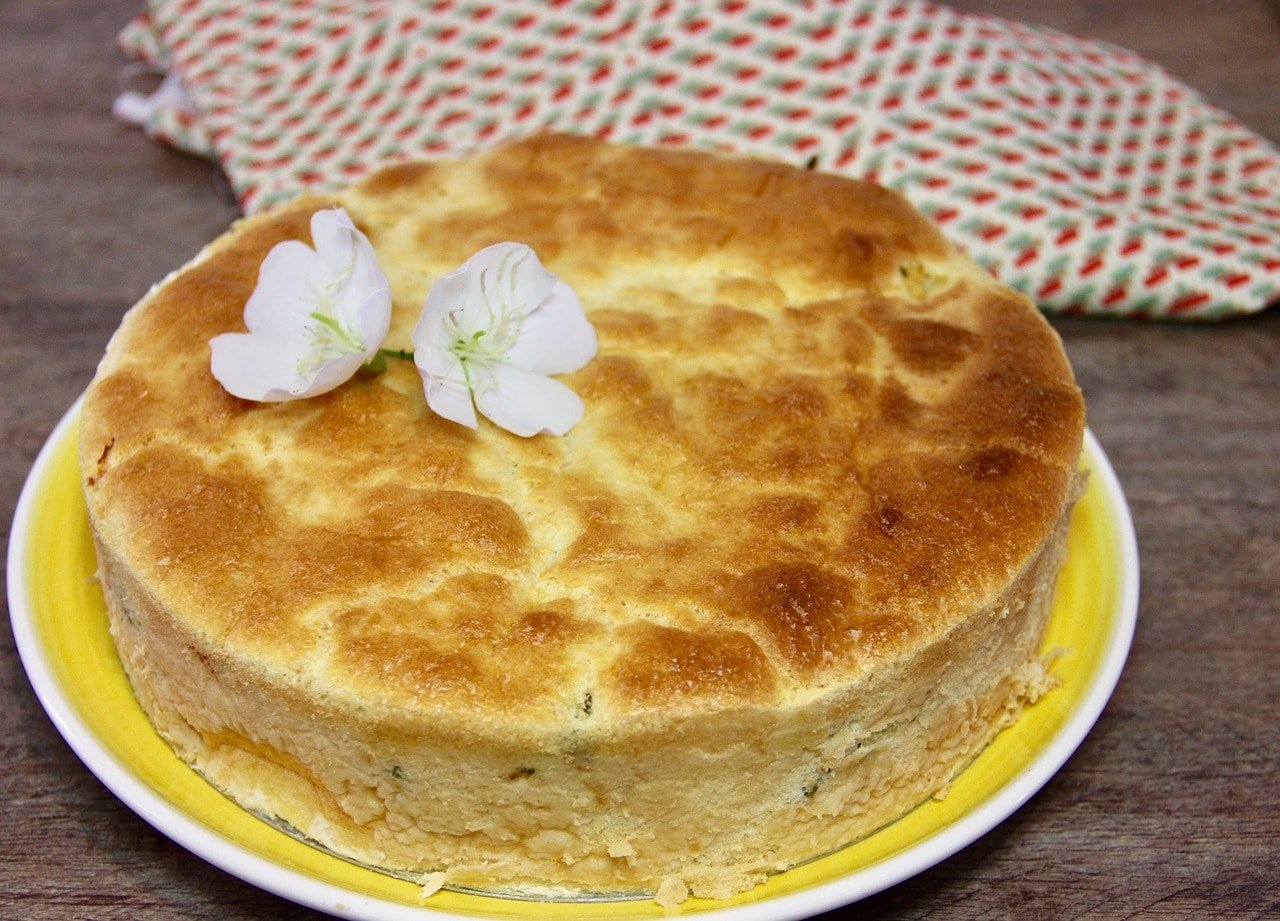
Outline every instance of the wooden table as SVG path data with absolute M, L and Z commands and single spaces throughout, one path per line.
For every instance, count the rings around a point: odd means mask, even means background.
M 1082 748 L 1048 786 L 1004 824 L 942 865 L 859 905 L 859 916 L 913 918 L 1244 917 L 1280 914 L 1280 490 L 1280 310 L 1213 328 L 1079 320 L 1057 322 L 1088 399 L 1090 424 L 1110 454 L 1132 504 L 1142 556 L 1142 608 L 1131 659 L 1110 706 Z M 0 406 L 0 518 L 10 522 L 22 480 L 52 425 L 85 386 L 121 313 L 153 283 L 223 230 L 236 213 L 223 181 L 207 163 L 179 155 L 110 120 L 109 103 L 122 84 L 113 35 L 141 2 L 47 2 L 0 5 L 0 363 L 6 379 Z M 243 884 L 169 842 L 110 795 L 76 759 L 40 708 L 17 659 L 10 630 L 0 626 L 0 917 L 31 919 L 301 919 L 319 916 Z M 1126 44 L 1160 62 L 1274 141 L 1280 141 L 1280 5 L 1228 0 L 1024 2 L 960 3 Z

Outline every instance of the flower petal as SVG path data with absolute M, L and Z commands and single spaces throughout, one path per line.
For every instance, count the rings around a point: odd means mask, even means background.
M 382 345 L 389 332 L 392 312 L 392 299 L 389 285 L 385 285 L 368 293 L 361 302 L 357 310 L 357 329 L 366 348 L 363 354 L 362 362 L 372 359 Z
M 542 374 L 570 373 L 583 367 L 596 355 L 598 346 L 596 333 L 584 314 L 578 298 L 569 286 L 557 280 L 547 296 L 525 317 L 517 343 L 508 353 L 507 361 L 514 366 Z
M 445 348 L 451 341 L 446 322 L 450 312 L 460 307 L 468 286 L 467 267 L 465 263 L 460 269 L 442 276 L 432 283 L 425 300 L 424 307 L 412 335 L 415 352 L 435 348 Z
M 486 247 L 470 260 L 475 266 L 488 269 L 492 276 L 490 293 L 513 296 L 511 302 L 522 314 L 527 314 L 549 295 L 560 279 L 544 267 L 533 249 L 524 244 L 504 242 Z
M 478 427 L 470 389 L 467 385 L 460 364 L 453 355 L 442 350 L 427 349 L 415 347 L 415 360 L 423 380 L 425 394 L 429 408 L 439 416 L 473 429 Z M 427 366 L 436 372 L 431 373 Z
M 474 398 L 480 412 L 497 425 L 517 435 L 527 437 L 541 433 L 563 435 L 582 419 L 584 407 L 580 398 L 567 386 L 549 377 L 500 363 L 493 363 L 487 366 L 489 386 L 481 387 Z
M 557 281 L 556 276 L 545 269 L 532 249 L 524 244 L 504 242 L 486 247 L 475 254 L 454 274 L 464 278 L 465 286 L 460 292 L 454 287 L 451 308 L 456 311 L 457 325 L 465 336 L 479 331 L 492 332 L 502 317 L 507 316 L 518 323 L 548 295 Z
M 215 337 L 210 341 L 212 374 L 229 393 L 240 398 L 258 401 L 278 401 L 293 398 L 288 395 L 306 388 L 306 382 L 298 372 L 300 354 L 295 342 L 288 339 L 276 339 L 263 335 L 243 333 L 227 333 Z
M 362 343 L 366 346 L 366 358 L 371 357 L 384 340 L 389 329 L 391 316 L 391 297 L 388 279 L 378 263 L 371 244 L 341 207 L 318 212 L 312 217 L 311 230 L 318 257 L 337 286 L 335 294 L 335 310 L 347 328 L 359 331 Z
M 358 232 L 346 211 L 339 207 L 318 210 L 313 214 L 310 223 L 310 230 L 315 251 L 322 263 L 333 272 L 341 271 L 350 260 L 353 253 L 353 234 Z
M 320 366 L 311 382 L 301 391 L 289 398 L 298 398 L 316 396 L 334 389 L 354 376 L 366 361 L 366 353 L 349 353 L 336 358 Z
M 260 265 L 257 285 L 245 305 L 244 322 L 250 332 L 284 338 L 301 337 L 310 311 L 314 309 L 314 290 L 323 286 L 327 277 L 324 266 L 313 250 L 300 241 L 290 240 L 275 245 Z
M 305 356 L 305 344 L 298 338 L 280 339 L 257 334 L 229 333 L 220 335 L 210 341 L 212 374 L 229 393 L 240 398 L 262 402 L 280 402 L 317 396 L 336 388 L 354 375 L 365 361 L 360 353 L 344 355 L 316 367 L 310 377 L 299 370 Z

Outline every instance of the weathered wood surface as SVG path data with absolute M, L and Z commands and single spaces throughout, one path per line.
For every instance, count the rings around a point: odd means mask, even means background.
M 852 916 L 903 918 L 1231 918 L 1280 915 L 1280 429 L 1280 310 L 1210 329 L 1081 320 L 1057 321 L 1086 393 L 1092 427 L 1109 453 L 1129 494 L 1142 552 L 1143 608 L 1130 664 L 1104 717 L 1076 755 L 1045 789 L 1003 825 L 943 864 L 860 904 Z M 110 119 L 109 103 L 123 83 L 113 36 L 140 2 L 62 2 L 0 4 L 0 363 L 5 379 L 0 405 L 0 516 L 8 527 L 23 479 L 44 437 L 85 385 L 121 313 L 153 283 L 224 229 L 235 213 L 222 180 L 206 163 L 165 150 Z M 0 638 L 0 917 L 31 919 L 303 919 L 319 915 L 241 883 L 170 843 L 110 795 L 77 760 L 41 710 L 21 669 L 7 625 Z M 1040 22 L 1129 46 L 1158 61 L 1274 141 L 1280 141 L 1280 4 L 1223 0 L 1023 0 L 957 5 Z

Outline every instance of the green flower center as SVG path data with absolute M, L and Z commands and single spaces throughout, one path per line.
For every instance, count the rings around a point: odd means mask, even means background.
M 519 340 L 525 314 L 512 302 L 511 285 L 492 284 L 488 270 L 481 270 L 479 281 L 485 313 L 478 328 L 469 330 L 463 327 L 464 315 L 461 307 L 451 310 L 445 317 L 444 326 L 451 343 L 445 348 L 457 358 L 462 369 L 466 385 L 475 392 L 478 386 L 472 374 L 477 371 L 487 371 L 487 365 L 503 362 Z M 506 267 L 500 265 L 499 272 Z
M 334 304 L 337 291 L 354 270 L 354 254 L 350 265 L 319 288 L 311 282 L 311 295 L 308 299 L 316 308 L 307 315 L 312 322 L 305 327 L 311 339 L 309 352 L 299 363 L 299 372 L 303 374 L 314 374 L 321 366 L 340 357 L 364 352 L 365 348 L 360 332 L 345 325 Z

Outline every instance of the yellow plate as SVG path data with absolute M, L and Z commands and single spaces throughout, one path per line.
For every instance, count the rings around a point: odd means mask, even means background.
M 46 711 L 76 752 L 103 782 L 141 816 L 188 849 L 241 878 L 297 902 L 349 918 L 389 921 L 444 917 L 610 919 L 661 917 L 663 912 L 652 901 L 540 903 L 445 891 L 423 903 L 418 886 L 354 865 L 302 843 L 234 805 L 178 760 L 154 731 L 133 696 L 108 633 L 103 600 L 93 577 L 95 562 L 76 460 L 76 405 L 66 414 L 36 461 L 21 498 L 11 534 L 8 575 L 11 615 L 22 661 Z M 689 900 L 680 913 L 742 921 L 804 917 L 869 895 L 935 864 L 989 830 L 1038 790 L 1072 753 L 1102 711 L 1123 666 L 1136 619 L 1138 566 L 1133 532 L 1123 494 L 1101 447 L 1089 433 L 1082 463 L 1090 470 L 1089 488 L 1074 513 L 1069 536 L 1069 558 L 1060 578 L 1044 648 L 1064 650 L 1053 666 L 1062 684 L 1030 709 L 958 777 L 944 801 L 930 801 L 879 832 L 830 855 L 779 875 L 727 902 Z

